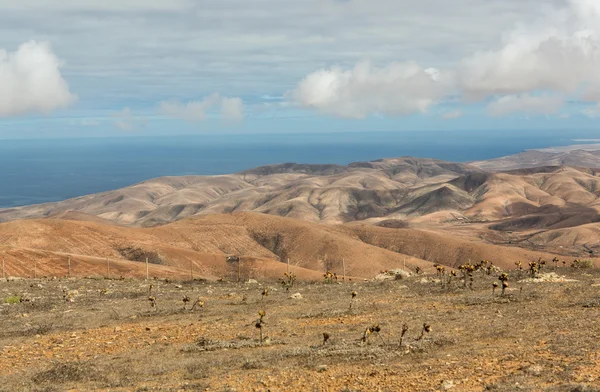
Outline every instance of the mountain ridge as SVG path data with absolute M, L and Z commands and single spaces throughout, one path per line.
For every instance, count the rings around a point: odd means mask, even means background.
M 22 219 L 36 219 L 65 216 L 73 218 L 78 214 L 81 219 L 97 219 L 103 222 L 138 227 L 149 227 L 165 224 L 192 216 L 250 211 L 287 217 L 314 222 L 337 224 L 359 221 L 375 222 L 389 219 L 418 222 L 424 219 L 484 221 L 494 222 L 509 219 L 518 219 L 530 214 L 543 213 L 544 206 L 552 205 L 567 214 L 576 207 L 588 209 L 594 215 L 599 209 L 600 184 L 597 177 L 600 169 L 550 165 L 560 156 L 575 160 L 583 155 L 581 149 L 568 152 L 529 152 L 478 163 L 464 164 L 426 158 L 400 157 L 353 163 L 347 165 L 286 163 L 260 167 L 233 174 L 212 176 L 174 176 L 151 179 L 124 188 L 62 201 L 0 210 L 0 222 Z M 600 151 L 584 151 L 586 157 L 597 157 L 600 163 Z M 543 166 L 530 167 L 533 157 Z M 506 170 L 489 170 L 491 166 L 511 168 Z

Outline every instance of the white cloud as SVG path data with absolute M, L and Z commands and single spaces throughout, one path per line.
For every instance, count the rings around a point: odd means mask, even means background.
M 207 111 L 214 107 L 220 107 L 221 111 L 221 116 L 225 119 L 230 120 L 241 121 L 244 116 L 244 109 L 242 100 L 239 98 L 232 98 L 224 97 L 217 93 L 214 93 L 199 101 L 191 101 L 184 103 L 176 101 L 163 101 L 159 103 L 159 111 L 163 114 L 172 117 L 182 119 L 187 121 L 196 122 L 205 120 L 207 116 Z
M 426 0 L 419 2 L 408 0 L 339 1 L 331 0 L 226 0 L 178 0 L 168 1 L 146 0 L 26 0 L 22 1 L 0 1 L 0 47 L 14 47 L 26 37 L 52 40 L 56 50 L 67 62 L 62 71 L 73 89 L 84 99 L 106 107 L 117 102 L 126 102 L 134 107 L 171 98 L 185 101 L 186 97 L 218 91 L 228 96 L 279 96 L 291 89 L 309 72 L 336 64 L 346 69 L 366 58 L 379 65 L 409 60 L 446 70 L 462 57 L 477 50 L 487 48 L 498 39 L 497 34 L 519 18 L 529 19 L 539 11 L 540 4 L 550 4 L 557 0 L 510 0 L 500 1 L 478 0 Z
M 564 105 L 564 97 L 557 95 L 543 95 L 535 96 L 528 94 L 522 94 L 520 95 L 514 95 L 504 96 L 499 98 L 488 105 L 488 112 L 493 116 L 503 116 L 514 113 L 533 114 L 541 115 L 542 114 L 555 114 Z
M 389 66 L 382 68 L 375 68 L 363 62 L 351 70 L 335 67 L 319 70 L 308 74 L 288 96 L 301 105 L 325 113 L 344 117 L 363 118 L 372 113 L 400 115 L 426 111 L 428 107 L 447 97 L 446 92 L 459 94 L 468 101 L 497 98 L 488 108 L 494 117 L 516 112 L 539 114 L 555 113 L 564 103 L 562 96 L 566 95 L 594 102 L 600 102 L 600 0 L 566 0 L 562 8 L 541 8 L 541 15 L 517 26 L 505 34 L 498 49 L 476 50 L 441 73 L 435 69 L 424 69 L 412 62 L 398 63 L 391 62 Z
M 10 52 L 0 49 L 0 117 L 19 115 L 31 112 L 49 113 L 59 108 L 65 107 L 77 100 L 75 96 L 69 90 L 69 86 L 60 73 L 61 63 L 53 53 L 49 44 L 31 41 L 21 45 L 15 52 Z
M 164 101 L 159 103 L 159 108 L 160 112 L 168 116 L 182 119 L 188 121 L 201 121 L 206 119 L 206 111 L 211 107 L 217 104 L 221 101 L 221 97 L 217 94 L 213 94 L 200 101 L 190 101 L 186 103 L 182 103 L 177 101 Z
M 454 119 L 459 118 L 463 116 L 463 112 L 459 110 L 453 110 L 455 111 L 451 111 L 443 113 L 442 116 L 443 119 Z
M 244 118 L 244 108 L 242 100 L 239 98 L 223 98 L 222 103 L 222 110 L 221 108 L 222 117 L 227 120 L 238 121 L 242 121 Z
M 172 116 L 198 122 L 213 110 L 233 119 L 240 119 L 245 111 L 235 102 L 206 107 L 204 100 L 188 102 L 186 97 L 218 91 L 227 96 L 256 96 L 266 101 L 293 90 L 286 99 L 321 112 L 345 117 L 362 118 L 378 113 L 395 116 L 426 111 L 438 102 L 460 95 L 469 99 L 487 100 L 507 96 L 538 96 L 542 93 L 559 93 L 570 98 L 600 103 L 600 0 L 424 0 L 420 2 L 409 0 L 338 1 L 332 0 L 262 0 L 256 3 L 245 0 L 175 0 L 166 2 L 154 0 L 27 0 L 0 2 L 0 47 L 13 48 L 30 37 L 40 40 L 52 39 L 55 50 L 65 62 L 58 75 L 91 106 L 114 109 L 114 101 L 145 110 L 145 105 L 173 97 L 166 109 Z M 21 113 L 52 110 L 39 103 Z M 292 111 L 290 101 L 282 100 L 281 111 Z M 0 110 L 8 111 L 0 90 Z M 61 100 L 53 99 L 52 104 L 59 105 Z
M 440 99 L 448 92 L 451 80 L 438 70 L 431 68 L 425 69 L 413 62 L 393 63 L 383 68 L 378 68 L 367 62 L 360 62 L 352 69 L 346 70 L 340 67 L 318 70 L 308 75 L 298 84 L 296 88 L 288 93 L 287 97 L 297 104 L 307 108 L 315 109 L 321 112 L 347 118 L 363 118 L 372 113 L 392 115 L 404 115 L 417 112 L 423 113 Z
M 462 60 L 458 71 L 460 83 L 465 95 L 470 98 L 480 99 L 488 95 L 505 95 L 536 91 L 552 91 L 573 94 L 582 89 L 589 99 L 600 99 L 600 76 L 598 72 L 600 65 L 600 3 L 596 0 L 568 0 L 565 8 L 548 10 L 536 21 L 522 25 L 505 35 L 501 48 L 497 50 L 480 51 Z

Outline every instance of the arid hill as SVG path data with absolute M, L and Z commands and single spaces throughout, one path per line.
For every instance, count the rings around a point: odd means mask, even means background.
M 519 154 L 483 161 L 470 162 L 470 164 L 487 171 L 502 171 L 527 168 L 550 166 L 570 166 L 596 168 L 600 168 L 600 151 L 593 151 L 581 149 L 571 149 L 565 148 L 565 150 L 558 149 L 539 150 L 530 150 Z
M 217 176 L 195 176 L 158 178 L 118 190 L 52 203 L 0 210 L 0 221 L 48 218 L 85 220 L 141 227 L 157 226 L 193 216 L 249 211 L 329 224 L 340 224 L 357 221 L 375 223 L 387 220 L 398 220 L 406 223 L 443 222 L 489 222 L 495 229 L 506 231 L 570 227 L 599 221 L 600 170 L 562 166 L 549 166 L 498 172 L 485 172 L 473 166 L 426 159 L 400 158 L 350 164 L 346 166 L 285 164 L 263 167 L 236 174 Z
M 435 262 L 454 268 L 468 260 L 489 259 L 503 268 L 513 268 L 515 261 L 550 260 L 555 256 L 566 258 L 586 257 L 594 259 L 600 248 L 596 235 L 600 227 L 600 169 L 562 166 L 548 166 L 491 172 L 473 166 L 428 159 L 398 158 L 351 164 L 347 166 L 283 164 L 263 167 L 232 175 L 171 177 L 159 178 L 114 191 L 53 203 L 0 210 L 0 253 L 5 256 L 10 272 L 22 276 L 32 276 L 34 260 L 39 261 L 39 274 L 66 273 L 65 259 L 71 258 L 77 272 L 85 265 L 89 273 L 103 274 L 109 260 L 116 274 L 145 276 L 145 257 L 150 259 L 153 274 L 180 278 L 192 276 L 215 279 L 237 272 L 225 261 L 227 255 L 241 256 L 248 275 L 277 278 L 287 269 L 288 258 L 301 278 L 319 278 L 329 269 L 355 277 L 374 277 L 380 270 L 430 268 Z
M 454 268 L 468 260 L 477 261 L 484 259 L 492 260 L 501 268 L 512 268 L 516 260 L 531 261 L 539 258 L 550 259 L 554 256 L 541 248 L 535 251 L 518 247 L 501 246 L 474 237 L 454 235 L 446 232 L 411 228 L 388 228 L 359 223 L 346 225 L 328 225 L 254 213 L 236 213 L 223 215 L 211 215 L 191 218 L 152 228 L 132 228 L 93 222 L 53 219 L 16 221 L 0 224 L 0 254 L 5 258 L 8 275 L 33 276 L 34 262 L 37 276 L 65 275 L 67 271 L 67 259 L 71 259 L 72 274 L 80 276 L 105 275 L 109 262 L 114 276 L 145 276 L 145 258 L 152 264 L 150 275 L 188 278 L 192 274 L 197 278 L 216 279 L 237 276 L 237 265 L 226 262 L 227 255 L 241 256 L 242 277 L 278 278 L 286 271 L 288 259 L 291 269 L 302 279 L 321 279 L 324 272 L 328 270 L 353 277 L 372 278 L 382 270 L 403 269 L 410 273 L 417 267 L 430 271 L 434 262 Z
M 18 219 L 53 217 L 72 212 L 88 214 L 120 224 L 146 227 L 167 223 L 190 216 L 243 211 L 252 211 L 316 222 L 339 223 L 389 215 L 419 215 L 443 209 L 469 206 L 472 199 L 450 185 L 448 191 L 437 190 L 447 182 L 459 176 L 482 172 L 477 167 L 428 159 L 398 158 L 351 164 L 345 167 L 333 165 L 308 165 L 286 164 L 263 167 L 236 174 L 217 176 L 191 176 L 158 178 L 118 190 L 75 198 L 61 202 L 0 210 L 0 222 Z M 458 193 L 455 198 L 447 193 Z
M 421 266 L 425 268 L 432 264 L 420 259 L 367 244 L 351 233 L 327 226 L 285 218 L 249 213 L 237 213 L 232 215 L 213 215 L 185 220 L 153 228 L 131 228 L 92 222 L 53 219 L 16 221 L 0 224 L 0 252 L 6 259 L 8 275 L 33 276 L 34 260 L 37 260 L 37 274 L 42 275 L 66 275 L 67 259 L 71 257 L 73 273 L 86 276 L 93 273 L 105 275 L 107 260 L 116 268 L 122 263 L 129 264 L 136 275 L 141 276 L 146 272 L 144 266 L 146 257 L 153 266 L 153 273 L 164 276 L 189 277 L 192 270 L 198 278 L 216 279 L 237 272 L 237 267 L 228 265 L 226 255 L 241 256 L 244 275 L 278 278 L 286 271 L 288 258 L 294 272 L 301 278 L 320 278 L 325 270 L 331 269 L 343 275 L 343 260 L 348 276 L 366 277 L 373 276 L 383 269 Z M 95 259 L 100 269 L 87 267 Z

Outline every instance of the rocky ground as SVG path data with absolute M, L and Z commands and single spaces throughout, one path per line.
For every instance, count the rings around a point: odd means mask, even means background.
M 27 280 L 0 281 L 0 362 L 0 391 L 178 391 L 182 390 L 227 391 L 600 391 L 600 270 L 565 268 L 543 271 L 556 273 L 529 280 L 525 272 L 511 272 L 507 292 L 502 296 L 499 288 L 492 294 L 492 285 L 499 276 L 476 272 L 472 289 L 466 288 L 458 277 L 443 285 L 435 274 L 365 282 L 297 283 L 288 291 L 276 282 L 244 283 L 82 279 Z M 256 323 L 264 310 L 262 343 Z M 183 297 L 191 299 L 184 308 Z

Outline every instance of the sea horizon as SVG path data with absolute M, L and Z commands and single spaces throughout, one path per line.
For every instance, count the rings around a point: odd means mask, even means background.
M 404 156 L 439 159 L 454 162 L 465 162 L 490 159 L 516 154 L 527 150 L 583 144 L 597 140 L 597 132 L 589 131 L 425 131 L 416 133 L 400 132 L 350 132 L 269 134 L 146 136 L 95 138 L 39 139 L 13 139 L 0 141 L 0 209 L 58 201 L 80 196 L 117 189 L 157 177 L 189 175 L 216 175 L 234 173 L 260 166 L 282 163 L 333 164 L 345 165 L 356 162 Z

